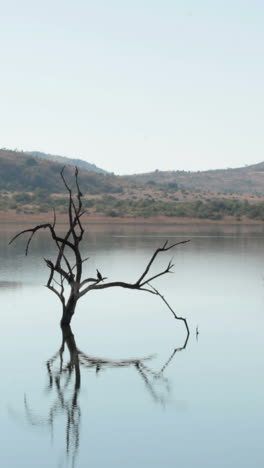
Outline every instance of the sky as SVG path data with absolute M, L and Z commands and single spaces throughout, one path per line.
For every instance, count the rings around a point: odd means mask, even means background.
M 22 150 L 34 150 L 83 159 L 116 174 L 127 174 L 163 170 L 200 170 L 242 166 L 264 161 L 264 4 L 263 0 L 65 0 L 0 0 L 0 147 Z

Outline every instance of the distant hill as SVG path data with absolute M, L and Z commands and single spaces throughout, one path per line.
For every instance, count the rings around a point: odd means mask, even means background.
M 36 151 L 28 151 L 25 153 L 35 157 L 49 160 L 54 162 L 58 162 L 64 165 L 71 165 L 75 167 L 76 166 L 81 169 L 85 169 L 86 170 L 103 174 L 107 174 L 108 173 L 104 169 L 98 168 L 95 164 L 89 163 L 83 160 L 79 159 L 64 157 L 65 156 L 54 155 L 42 152 Z
M 117 176 L 113 174 L 102 173 L 79 168 L 79 183 L 84 196 L 84 207 L 87 211 L 87 215 L 106 216 L 118 218 L 147 218 L 168 217 L 219 220 L 229 218 L 237 221 L 254 219 L 264 222 L 264 162 L 254 165 L 236 169 L 228 169 L 199 172 L 173 171 L 169 172 L 156 171 L 152 173 L 129 176 Z M 14 211 L 18 213 L 31 214 L 51 212 L 54 207 L 57 213 L 67 213 L 67 194 L 59 173 L 65 165 L 65 176 L 70 185 L 74 185 L 74 171 L 67 159 L 54 160 L 22 152 L 0 149 L 0 211 Z
M 137 174 L 129 176 L 116 176 L 84 161 L 58 156 L 50 155 L 36 151 L 24 152 L 0 149 L 0 190 L 19 191 L 33 191 L 41 187 L 51 193 L 59 193 L 64 189 L 58 174 L 63 166 L 79 166 L 83 188 L 87 194 L 118 193 L 131 189 L 135 191 L 145 189 L 156 198 L 155 192 L 159 189 L 173 191 L 182 190 L 190 192 L 231 195 L 236 194 L 256 195 L 260 196 L 264 195 L 264 162 L 248 166 L 232 169 L 223 169 L 193 172 L 181 171 L 156 171 L 144 174 Z
M 16 191 L 29 192 L 35 191 L 41 189 L 51 193 L 58 193 L 66 191 L 59 174 L 64 165 L 66 164 L 65 173 L 68 177 L 72 177 L 73 172 L 70 168 L 71 164 L 67 164 L 67 158 L 63 159 L 63 163 L 52 161 L 48 158 L 36 157 L 27 153 L 4 149 L 0 149 L 0 190 L 4 190 L 12 192 Z M 113 175 L 80 169 L 80 180 L 84 191 L 91 194 L 120 192 L 122 183 L 118 177 Z
M 158 189 L 173 191 L 182 190 L 199 193 L 204 192 L 214 194 L 231 194 L 264 195 L 264 162 L 239 168 L 192 172 L 182 171 L 155 171 L 150 173 L 127 176 L 116 176 L 84 161 L 37 152 L 21 152 L 4 149 L 0 149 L 0 190 L 19 191 L 33 191 L 41 187 L 50 193 L 61 192 L 63 186 L 58 174 L 63 166 L 79 166 L 84 187 L 87 193 L 94 194 L 119 192 L 124 190 L 145 188 L 152 192 Z
M 157 170 L 151 173 L 137 174 L 130 176 L 126 176 L 131 180 L 146 184 L 176 185 L 180 189 L 196 192 L 204 192 L 228 194 L 245 194 L 264 195 L 264 162 L 239 168 L 202 171 L 193 172 L 181 171 L 161 171 Z
M 33 191 L 41 187 L 51 193 L 60 193 L 64 188 L 58 175 L 64 164 L 68 167 L 77 165 L 80 169 L 83 188 L 88 194 L 119 193 L 125 190 L 140 190 L 145 189 L 152 193 L 160 190 L 174 192 L 181 190 L 197 193 L 251 195 L 264 196 L 264 162 L 239 168 L 192 172 L 182 171 L 156 171 L 149 173 L 126 176 L 116 176 L 101 169 L 92 164 L 79 160 L 37 152 L 21 152 L 4 149 L 0 149 L 0 190 L 19 191 Z

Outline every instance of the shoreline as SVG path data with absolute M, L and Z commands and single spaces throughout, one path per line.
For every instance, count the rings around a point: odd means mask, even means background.
M 158 217 L 143 218 L 139 217 L 134 218 L 128 217 L 111 217 L 96 215 L 84 215 L 82 219 L 83 225 L 105 225 L 146 226 L 156 225 L 161 227 L 164 226 L 178 227 L 189 226 L 203 227 L 208 226 L 222 227 L 227 226 L 232 227 L 246 226 L 251 227 L 256 226 L 264 228 L 264 221 L 258 220 L 254 220 L 247 218 L 242 218 L 239 222 L 236 218 L 230 217 L 226 217 L 220 220 L 213 220 L 201 218 L 169 217 L 162 216 Z M 14 211 L 0 211 L 0 229 L 16 227 L 21 225 L 49 223 L 53 223 L 53 212 L 32 214 L 18 213 Z M 64 225 L 68 223 L 68 214 L 57 214 L 57 225 Z

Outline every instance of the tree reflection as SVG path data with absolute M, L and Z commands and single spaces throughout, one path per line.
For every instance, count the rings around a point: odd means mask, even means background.
M 78 400 L 81 387 L 81 369 L 94 369 L 96 375 L 106 369 L 123 368 L 132 367 L 143 381 L 148 392 L 155 402 L 163 405 L 168 397 L 170 390 L 169 381 L 163 374 L 165 370 L 175 356 L 177 352 L 184 350 L 187 346 L 189 335 L 187 337 L 183 346 L 174 349 L 172 353 L 160 370 L 155 371 L 148 365 L 155 356 L 150 356 L 138 359 L 121 359 L 115 360 L 91 356 L 84 353 L 77 346 L 70 325 L 62 326 L 62 343 L 59 349 L 46 363 L 48 378 L 48 383 L 47 388 L 48 392 L 53 392 L 54 400 L 49 410 L 47 418 L 41 418 L 30 408 L 26 396 L 24 400 L 25 411 L 28 422 L 32 425 L 48 425 L 53 436 L 56 417 L 64 415 L 66 419 L 65 437 L 67 458 L 73 468 L 74 468 L 79 446 L 80 436 L 81 408 Z

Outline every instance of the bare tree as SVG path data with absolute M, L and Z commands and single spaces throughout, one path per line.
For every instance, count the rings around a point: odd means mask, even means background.
M 49 277 L 46 285 L 59 299 L 62 305 L 62 312 L 61 325 L 69 325 L 76 308 L 77 301 L 86 294 L 93 290 L 99 290 L 116 287 L 120 287 L 139 291 L 143 291 L 159 296 L 169 308 L 175 318 L 184 322 L 187 332 L 189 336 L 189 329 L 186 319 L 177 316 L 163 296 L 159 292 L 152 284 L 153 281 L 162 276 L 172 272 L 173 264 L 171 260 L 162 271 L 155 274 L 150 273 L 151 268 L 158 254 L 171 250 L 174 247 L 189 242 L 189 240 L 182 241 L 169 245 L 167 241 L 160 247 L 155 250 L 144 270 L 134 282 L 130 283 L 122 281 L 104 281 L 108 279 L 103 277 L 98 270 L 96 275 L 91 277 L 83 278 L 83 263 L 89 259 L 82 257 L 80 247 L 84 234 L 84 229 L 82 223 L 82 217 L 85 212 L 82 201 L 83 195 L 80 190 L 78 176 L 78 170 L 76 167 L 74 176 L 76 193 L 75 194 L 64 176 L 64 167 L 60 174 L 65 187 L 68 193 L 68 227 L 64 236 L 60 236 L 56 229 L 56 213 L 54 209 L 54 218 L 52 223 L 46 223 L 38 225 L 32 228 L 21 231 L 11 239 L 10 244 L 23 234 L 29 234 L 25 250 L 27 256 L 31 241 L 35 234 L 41 230 L 47 229 L 58 250 L 56 260 L 44 259 L 50 271 Z

